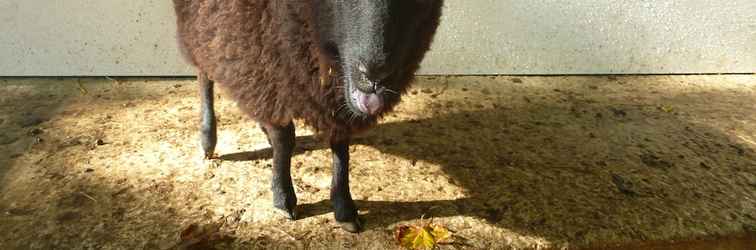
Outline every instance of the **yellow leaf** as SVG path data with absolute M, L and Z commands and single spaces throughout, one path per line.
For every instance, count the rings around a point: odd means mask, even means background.
M 450 234 L 449 230 L 442 226 L 437 224 L 431 224 L 430 226 L 432 230 L 431 233 L 436 243 L 445 243 L 451 236 L 451 232 Z
M 450 231 L 441 225 L 421 222 L 419 226 L 414 225 L 408 226 L 406 225 L 397 227 L 395 231 L 395 238 L 402 247 L 415 250 L 428 250 L 433 249 L 440 243 L 448 243 L 451 237 Z
M 412 226 L 407 230 L 405 235 L 401 238 L 401 245 L 410 249 L 414 249 L 421 250 L 419 249 L 429 250 L 435 248 L 435 242 L 433 237 L 426 228 L 417 226 Z
M 673 111 L 673 108 L 666 106 L 663 105 L 658 108 L 663 111 L 668 113 Z

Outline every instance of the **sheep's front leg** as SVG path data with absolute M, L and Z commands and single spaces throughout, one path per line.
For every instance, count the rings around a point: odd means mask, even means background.
M 332 151 L 333 161 L 333 172 L 331 188 L 331 199 L 334 210 L 335 219 L 341 226 L 345 230 L 351 232 L 359 232 L 362 226 L 358 217 L 357 209 L 350 192 L 349 185 L 349 139 L 341 141 L 332 142 L 330 146 Z
M 289 122 L 287 126 L 279 126 L 267 123 L 261 123 L 261 127 L 266 134 L 273 150 L 273 172 L 271 182 L 271 188 L 273 195 L 273 202 L 275 207 L 285 212 L 289 219 L 293 220 L 296 219 L 296 206 L 297 200 L 292 182 L 290 169 L 292 153 L 295 145 L 295 132 L 293 123 Z
M 214 84 L 203 71 L 198 74 L 198 79 L 200 87 L 201 110 L 200 139 L 200 143 L 205 155 L 205 158 L 209 159 L 213 157 L 217 139 L 216 118 L 214 112 L 214 89 L 213 91 Z

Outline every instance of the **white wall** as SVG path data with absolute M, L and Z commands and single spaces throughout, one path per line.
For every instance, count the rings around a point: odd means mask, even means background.
M 756 1 L 752 0 L 562 0 L 447 0 L 446 14 L 436 43 L 424 64 L 422 73 L 439 74 L 574 74 L 597 73 L 743 73 L 756 71 Z M 0 0 L 0 76 L 135 75 L 190 75 L 194 71 L 185 65 L 176 51 L 171 0 Z

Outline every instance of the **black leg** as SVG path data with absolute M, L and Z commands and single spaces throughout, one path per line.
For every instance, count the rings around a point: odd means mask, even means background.
M 349 185 L 349 139 L 331 143 L 331 147 L 333 158 L 333 174 L 331 188 L 331 199 L 334 210 L 335 219 L 341 226 L 345 230 L 351 232 L 359 232 L 362 226 L 358 217 L 356 206 L 351 196 Z
M 201 113 L 200 142 L 206 158 L 209 159 L 213 157 L 217 139 L 216 124 L 216 120 L 214 112 L 214 83 L 207 76 L 204 72 L 198 73 L 198 78 L 200 87 Z
M 273 195 L 273 202 L 275 207 L 285 212 L 289 219 L 296 220 L 296 207 L 297 199 L 292 182 L 290 169 L 292 153 L 295 145 L 295 132 L 293 123 L 289 122 L 287 126 L 280 126 L 264 123 L 259 123 L 266 134 L 273 149 L 273 172 L 271 182 L 271 188 Z

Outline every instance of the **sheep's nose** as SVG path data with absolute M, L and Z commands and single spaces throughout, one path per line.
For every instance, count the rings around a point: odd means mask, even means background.
M 366 94 L 369 94 L 376 93 L 378 87 L 377 83 L 371 81 L 364 80 L 360 81 L 359 81 L 355 84 L 357 89 L 362 92 Z
M 388 67 L 380 66 L 367 67 L 362 64 L 358 64 L 358 72 L 360 81 L 356 84 L 358 89 L 366 93 L 374 93 L 378 92 L 381 88 L 379 82 L 383 81 L 389 74 L 387 68 Z

